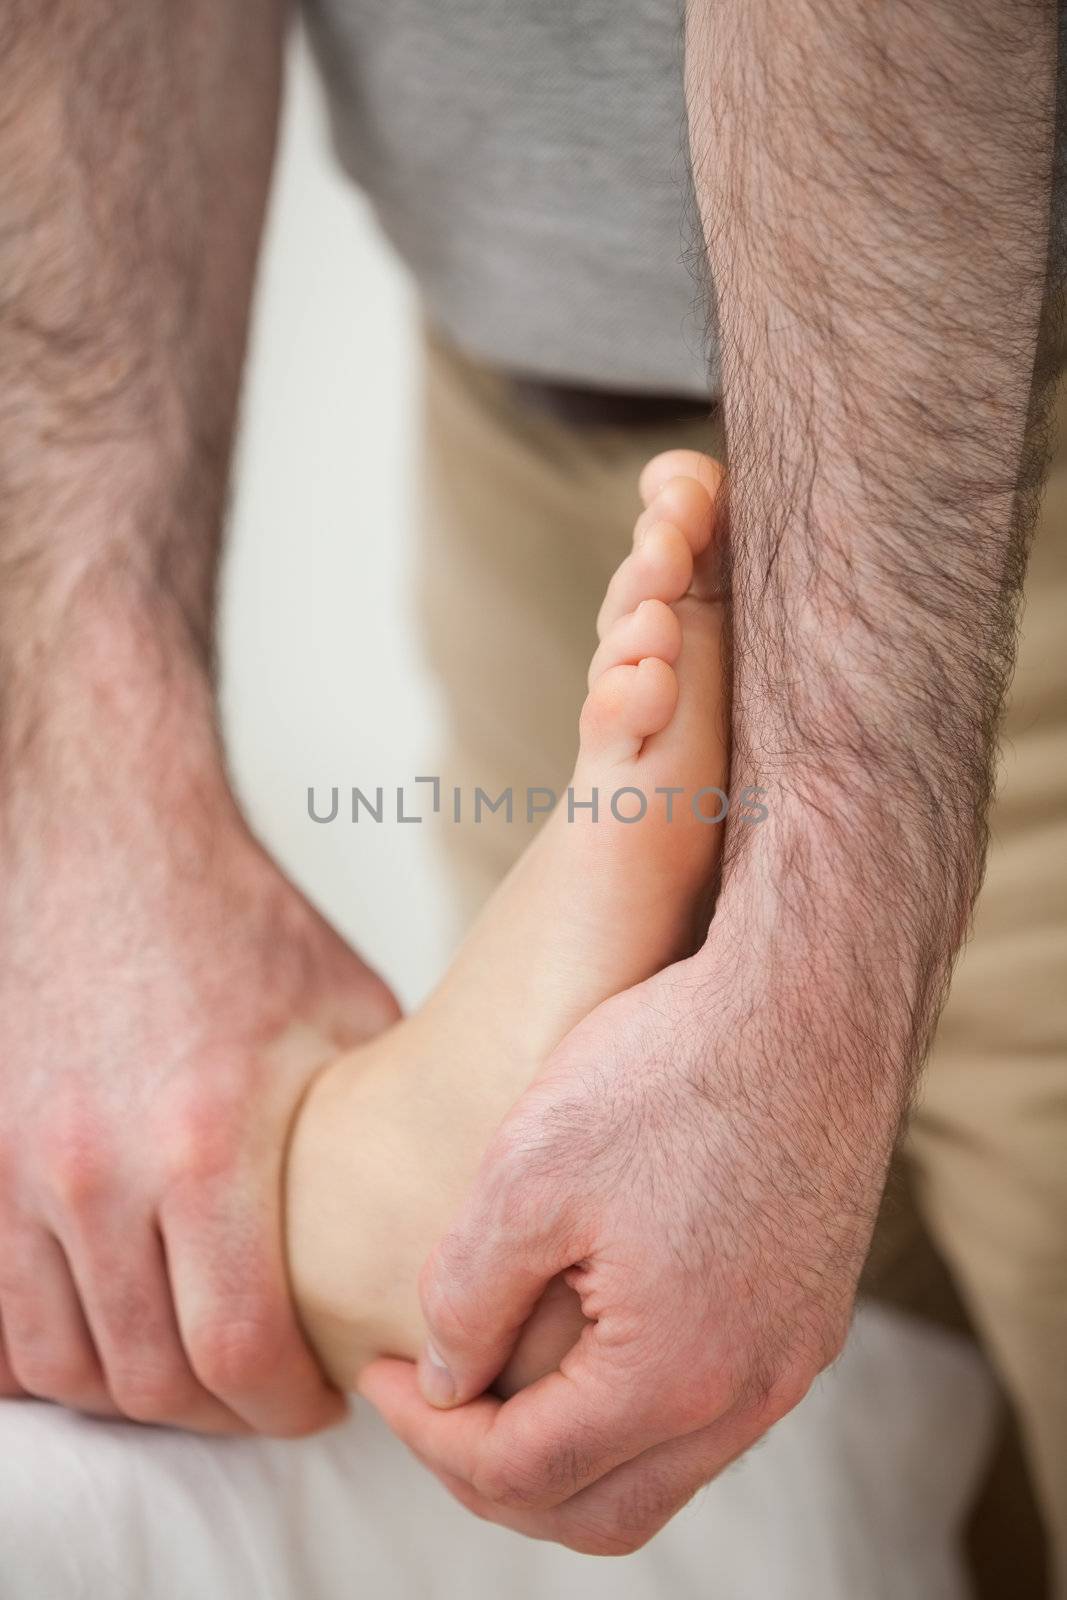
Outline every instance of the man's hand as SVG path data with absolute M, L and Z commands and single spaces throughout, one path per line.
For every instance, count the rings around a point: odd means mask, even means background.
M 186 728 L 157 703 L 148 728 L 132 708 L 114 725 L 108 697 L 82 658 L 82 676 L 94 693 L 51 682 L 52 719 L 24 744 L 4 786 L 0 930 L 0 1387 L 90 1410 L 201 1429 L 303 1434 L 336 1419 L 344 1404 L 326 1385 L 299 1330 L 289 1296 L 282 1249 L 281 1172 L 287 1128 L 312 1071 L 337 1049 L 373 1034 L 396 1015 L 387 991 L 277 870 L 247 832 L 225 787 L 213 748 L 199 749 L 205 723 Z M 57 728 L 55 702 L 64 697 L 70 715 Z
M 394 1013 L 389 996 L 254 844 L 229 795 L 216 735 L 212 689 L 214 596 L 229 457 L 256 254 L 275 138 L 287 0 L 49 0 L 8 0 L 0 9 L 0 393 L 0 970 L 0 1388 L 197 1428 L 307 1432 L 339 1413 L 296 1327 L 283 1270 L 279 1184 L 286 1126 L 311 1072 L 332 1049 L 372 1033 Z
M 1063 248 L 1049 233 L 1055 101 L 1055 8 L 1044 0 L 871 6 L 866 0 L 688 0 L 689 143 L 716 298 L 729 467 L 733 685 L 732 788 L 765 791 L 770 818 L 757 829 L 728 829 L 721 895 L 706 947 L 688 963 L 607 1004 L 577 1029 L 502 1127 L 462 1215 L 427 1268 L 423 1299 L 442 1366 L 423 1358 L 425 1395 L 456 1410 L 436 1411 L 419 1396 L 413 1368 L 380 1362 L 363 1386 L 398 1431 L 469 1507 L 497 1521 L 589 1551 L 631 1550 L 798 1398 L 840 1344 L 889 1157 L 981 879 L 997 722 L 1011 663 L 1016 605 L 1044 462 L 1057 282 L 1045 276 Z M 503 1404 L 474 1396 L 494 1377 L 545 1284 L 564 1270 L 594 1323 L 556 1374 Z
M 864 1128 L 846 1127 L 841 1107 L 799 1099 L 785 1062 L 762 1043 L 754 993 L 740 946 L 715 979 L 691 961 L 602 1006 L 570 1035 L 542 1077 L 519 1101 L 491 1145 L 470 1201 L 423 1273 L 424 1305 L 438 1364 L 424 1356 L 419 1373 L 424 1391 L 443 1411 L 423 1399 L 411 1364 L 382 1360 L 366 1371 L 360 1388 L 411 1448 L 471 1510 L 498 1523 L 592 1554 L 619 1554 L 639 1548 L 705 1483 L 794 1405 L 841 1347 L 884 1176 L 885 1131 L 872 1111 Z M 482 1393 L 503 1366 L 546 1283 L 561 1271 L 576 1291 L 591 1325 L 556 1373 L 504 1403 Z M 695 1017 L 714 1018 L 710 1035 Z

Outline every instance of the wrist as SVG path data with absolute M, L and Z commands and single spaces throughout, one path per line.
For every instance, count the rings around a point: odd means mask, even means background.
M 931 819 L 929 803 L 918 821 L 898 789 L 892 791 L 892 811 L 845 786 L 815 798 L 766 786 L 767 820 L 754 827 L 739 825 L 729 847 L 722 887 L 708 938 L 694 960 L 696 971 L 731 1013 L 756 1025 L 784 1078 L 807 1085 L 831 1077 L 841 1089 L 851 1080 L 863 1098 L 875 1091 L 883 1106 L 885 1125 L 895 1125 L 906 1104 L 944 998 L 951 967 L 965 933 L 981 852 L 978 828 L 952 840 L 925 838 Z
M 39 594 L 37 606 L 22 618 L 17 639 L 4 640 L 5 671 L 0 708 L 0 783 L 8 810 L 23 795 L 39 812 L 121 803 L 125 794 L 155 794 L 162 812 L 192 791 L 230 804 L 209 664 L 172 596 L 147 586 L 123 569 L 99 569 L 70 582 L 63 596 Z
M 981 878 L 986 839 L 986 807 L 992 784 L 973 775 L 968 784 L 950 774 L 923 769 L 917 751 L 878 757 L 872 752 L 835 756 L 822 750 L 746 780 L 760 794 L 765 820 L 754 825 L 742 819 L 730 824 L 719 907 L 768 941 L 783 934 L 801 945 L 835 939 L 842 929 L 851 929 L 860 949 L 869 933 L 876 938 L 885 960 L 897 960 L 903 969 L 937 963 L 939 950 L 950 963 L 966 933 Z M 742 762 L 742 770 L 755 771 L 753 762 Z

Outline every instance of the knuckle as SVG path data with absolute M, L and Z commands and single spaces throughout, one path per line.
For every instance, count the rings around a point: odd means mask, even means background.
M 448 1489 L 453 1498 L 467 1511 L 478 1520 L 495 1525 L 495 1514 L 488 1509 L 484 1500 L 480 1499 L 474 1487 L 459 1480 L 449 1482 Z
M 570 1131 L 566 1117 L 558 1115 L 547 1091 L 540 1096 L 530 1089 L 522 1101 L 515 1106 L 498 1129 L 489 1148 L 492 1172 L 501 1186 L 527 1181 L 532 1173 L 540 1173 L 539 1160 L 544 1156 L 548 1142 L 559 1143 Z
M 158 1423 L 180 1419 L 188 1411 L 192 1398 L 192 1386 L 187 1375 L 175 1362 L 171 1367 L 150 1372 L 127 1370 L 111 1375 L 109 1386 L 112 1397 L 119 1411 L 131 1420 L 144 1423 Z
M 485 1498 L 498 1505 L 516 1508 L 549 1508 L 568 1498 L 594 1475 L 599 1454 L 592 1442 L 578 1439 L 525 1439 L 520 1435 L 513 1440 L 507 1449 L 481 1463 L 477 1476 L 476 1488 Z
M 228 1097 L 219 1094 L 213 1086 L 202 1082 L 183 1095 L 168 1117 L 166 1122 L 165 1165 L 168 1174 L 178 1180 L 206 1181 L 224 1172 L 231 1166 L 238 1136 L 238 1122 Z
M 421 1300 L 427 1324 L 437 1339 L 448 1348 L 470 1344 L 471 1321 L 459 1307 L 457 1273 L 450 1265 L 447 1259 L 439 1255 L 426 1264 L 420 1275 Z
M 12 1303 L 21 1308 L 23 1304 L 33 1302 L 34 1264 L 32 1251 L 20 1232 L 12 1230 L 10 1236 L 4 1238 L 0 1254 L 0 1300 L 7 1302 L 7 1317 L 11 1316 Z
M 537 1107 L 521 1103 L 512 1110 L 493 1136 L 482 1169 L 482 1185 L 489 1210 L 506 1209 L 513 1204 L 516 1196 L 539 1177 L 539 1159 L 543 1154 L 546 1133 Z
M 554 1504 L 568 1497 L 601 1474 L 604 1463 L 610 1453 L 610 1440 L 585 1427 L 580 1434 L 544 1441 L 539 1447 L 533 1442 L 522 1457 L 525 1480 L 536 1486 L 537 1497 L 544 1503 Z
M 802 1403 L 820 1374 L 835 1357 L 812 1346 L 785 1357 L 776 1368 L 762 1370 L 751 1378 L 747 1387 L 747 1397 L 750 1414 L 761 1432 L 775 1425 Z
M 837 1361 L 844 1351 L 851 1327 L 851 1315 L 846 1315 L 829 1321 L 824 1329 L 819 1348 L 818 1363 L 814 1376 Z
M 636 1368 L 629 1403 L 646 1419 L 667 1434 L 677 1437 L 715 1421 L 735 1405 L 742 1385 L 732 1354 L 719 1348 L 709 1351 L 701 1340 L 670 1341 L 669 1333 L 653 1355 L 644 1344 L 637 1353 L 646 1357 L 645 1366 Z
M 673 1424 L 675 1433 L 680 1434 L 694 1426 L 715 1421 L 731 1408 L 737 1398 L 737 1386 L 732 1372 L 724 1366 L 716 1365 L 700 1375 L 691 1388 L 683 1387 L 672 1405 L 669 1390 L 661 1403 L 667 1415 L 665 1420 Z
M 311 1437 L 338 1419 L 335 1407 L 325 1408 L 317 1401 L 310 1401 L 307 1405 L 282 1419 L 273 1421 L 268 1431 L 270 1437 L 283 1440 L 297 1440 Z
M 526 1251 L 554 1253 L 572 1239 L 574 1215 L 580 1210 L 578 1193 L 582 1169 L 566 1146 L 567 1135 L 554 1127 L 547 1127 L 535 1112 L 527 1109 L 499 1130 L 482 1170 L 478 1222 L 481 1232 L 497 1241 L 520 1241 Z M 560 1182 L 560 1172 L 567 1173 L 567 1182 Z
M 495 1505 L 514 1508 L 531 1508 L 545 1504 L 544 1485 L 534 1470 L 514 1459 L 506 1459 L 483 1467 L 474 1475 L 473 1486 L 484 1499 Z
M 595 1524 L 572 1526 L 564 1534 L 561 1542 L 567 1547 L 580 1554 L 607 1557 L 620 1557 L 632 1555 L 646 1544 L 656 1530 L 651 1527 L 647 1532 L 613 1522 L 605 1526 Z
M 762 1429 L 770 1428 L 794 1409 L 804 1399 L 820 1369 L 818 1364 L 805 1357 L 786 1362 L 776 1371 L 762 1374 L 759 1380 L 750 1385 L 752 1410 Z
M 802 1369 L 796 1369 L 785 1373 L 772 1387 L 768 1396 L 768 1410 L 775 1421 L 780 1420 L 798 1406 L 810 1390 L 815 1374 Z
M 640 1469 L 626 1474 L 605 1512 L 599 1532 L 617 1547 L 616 1554 L 632 1553 L 649 1541 L 696 1488 L 696 1482 L 684 1488 L 671 1476 L 670 1471 L 645 1462 Z
M 100 1376 L 95 1360 L 88 1351 L 76 1348 L 42 1347 L 39 1343 L 31 1350 L 9 1352 L 9 1364 L 17 1381 L 28 1393 L 53 1400 L 69 1402 L 90 1394 L 100 1385 Z
M 81 1115 L 74 1117 L 68 1115 L 56 1121 L 44 1132 L 40 1153 L 41 1167 L 51 1196 L 68 1213 L 78 1215 L 90 1210 L 107 1188 L 109 1164 L 105 1157 L 100 1131 L 91 1118 Z
M 264 1308 L 252 1313 L 243 1308 L 239 1318 L 217 1315 L 215 1319 L 203 1322 L 189 1337 L 189 1355 L 193 1370 L 205 1388 L 215 1394 L 249 1392 L 266 1386 L 276 1375 L 281 1357 L 281 1345 L 277 1317 Z

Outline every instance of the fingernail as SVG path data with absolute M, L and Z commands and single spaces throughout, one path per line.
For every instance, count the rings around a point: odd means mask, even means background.
M 419 1382 L 424 1398 L 430 1403 L 437 1406 L 449 1406 L 454 1402 L 456 1390 L 452 1375 L 444 1360 L 432 1342 L 427 1342 L 419 1366 Z

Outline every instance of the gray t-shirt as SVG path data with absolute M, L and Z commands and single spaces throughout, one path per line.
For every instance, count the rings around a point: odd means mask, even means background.
M 516 373 L 599 388 L 698 396 L 719 393 L 718 355 L 702 282 L 698 227 L 688 178 L 682 70 L 683 0 L 304 0 L 305 15 L 330 92 L 335 139 L 343 164 L 371 198 L 387 234 L 416 277 L 432 320 L 462 351 Z M 1061 115 L 1052 245 L 1060 262 L 1067 246 L 1067 118 Z M 1067 2 L 1059 7 L 1061 74 L 1067 61 Z
M 328 86 L 336 144 L 344 166 L 371 198 L 386 233 L 416 277 L 432 320 L 464 353 L 521 374 L 603 388 L 696 396 L 709 393 L 705 299 L 691 263 L 701 261 L 688 179 L 682 75 L 682 0 L 303 0 L 311 35 Z

